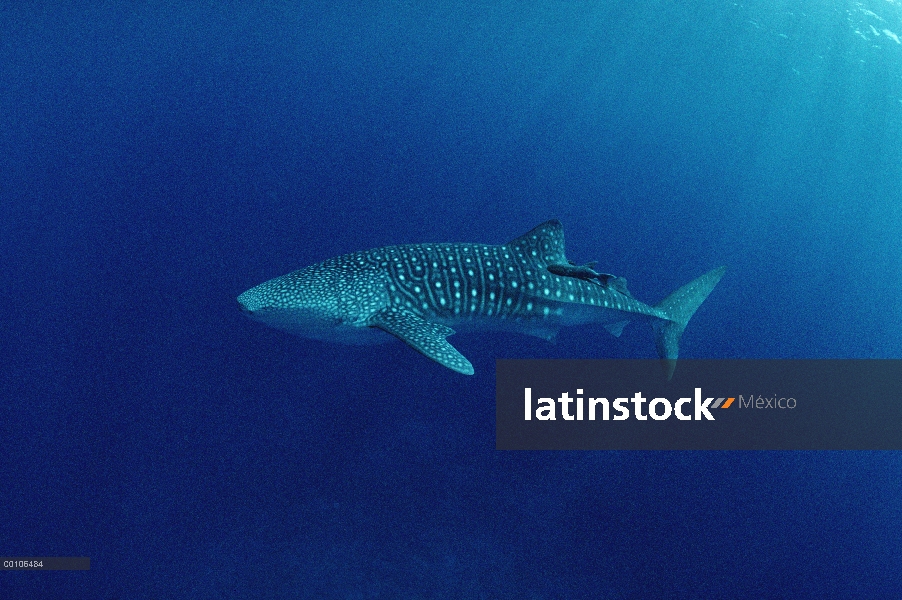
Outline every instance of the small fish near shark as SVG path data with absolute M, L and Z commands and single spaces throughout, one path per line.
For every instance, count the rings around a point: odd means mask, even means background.
M 588 281 L 593 281 L 601 285 L 610 286 L 614 287 L 623 293 L 629 295 L 629 293 L 626 288 L 626 279 L 605 273 L 599 273 L 593 270 L 596 262 L 592 262 L 581 265 L 576 265 L 572 261 L 568 261 L 568 264 L 563 265 L 559 264 L 548 265 L 547 270 L 552 273 L 561 276 L 574 277 Z
M 270 280 L 248 290 L 237 297 L 242 309 L 254 319 L 308 338 L 352 344 L 380 343 L 394 336 L 445 367 L 466 375 L 475 373 L 471 363 L 445 339 L 458 330 L 506 330 L 551 339 L 561 327 L 599 323 L 617 337 L 629 321 L 649 322 L 654 331 L 658 355 L 663 359 L 668 379 L 672 376 L 678 354 L 679 340 L 689 320 L 721 279 L 727 267 L 716 268 L 681 287 L 655 306 L 644 304 L 628 293 L 625 279 L 594 271 L 594 263 L 578 266 L 565 257 L 563 228 L 559 220 L 550 220 L 506 244 L 446 243 L 387 246 L 343 255 Z

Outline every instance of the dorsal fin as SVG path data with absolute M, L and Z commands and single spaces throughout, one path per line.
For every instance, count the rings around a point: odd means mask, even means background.
M 558 219 L 552 219 L 541 224 L 530 231 L 516 238 L 507 244 L 512 249 L 521 253 L 528 259 L 535 260 L 543 266 L 550 264 L 567 265 L 562 224 Z
M 608 276 L 610 277 L 607 281 L 607 285 L 612 288 L 625 295 L 632 298 L 631 294 L 627 288 L 627 280 L 622 277 L 612 276 Z

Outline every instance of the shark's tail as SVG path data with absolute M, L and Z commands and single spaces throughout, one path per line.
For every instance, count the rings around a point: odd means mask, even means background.
M 668 380 L 672 378 L 678 356 L 680 338 L 691 317 L 721 279 L 726 270 L 725 266 L 713 270 L 701 276 L 676 290 L 655 307 L 664 312 L 666 316 L 666 320 L 658 320 L 653 323 L 658 354 L 663 361 Z

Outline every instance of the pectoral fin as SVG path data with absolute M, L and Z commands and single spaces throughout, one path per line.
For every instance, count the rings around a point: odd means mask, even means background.
M 470 362 L 444 338 L 456 332 L 448 327 L 428 321 L 408 310 L 397 307 L 388 307 L 374 314 L 369 320 L 369 325 L 383 330 L 395 336 L 426 356 L 447 367 L 462 374 L 472 375 L 474 370 Z

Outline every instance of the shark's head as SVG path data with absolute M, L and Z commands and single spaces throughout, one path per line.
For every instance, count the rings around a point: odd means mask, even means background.
M 333 282 L 333 273 L 323 269 L 307 268 L 265 282 L 242 293 L 238 298 L 242 310 L 254 319 L 276 328 L 289 330 L 307 337 L 320 337 L 316 334 L 319 329 L 329 329 L 339 324 L 342 316 L 339 310 L 339 296 Z
M 361 335 L 361 325 L 377 307 L 377 303 L 384 306 L 384 285 L 378 293 L 371 273 L 364 269 L 355 269 L 340 261 L 343 256 L 265 282 L 242 293 L 238 298 L 241 309 L 253 319 L 275 328 L 282 329 L 309 338 L 350 343 L 368 343 L 367 339 L 357 340 Z

